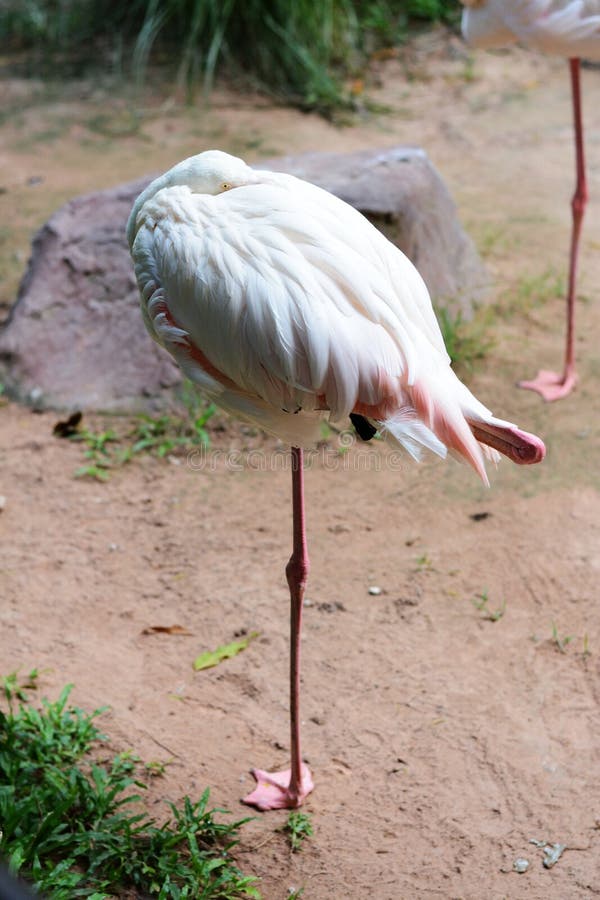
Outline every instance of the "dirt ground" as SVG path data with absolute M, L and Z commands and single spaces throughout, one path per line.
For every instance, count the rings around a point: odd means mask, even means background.
M 493 294 L 513 310 L 491 323 L 496 344 L 467 380 L 493 411 L 545 437 L 548 459 L 534 470 L 501 463 L 488 490 L 456 462 L 393 465 L 379 451 L 366 458 L 327 450 L 312 460 L 306 477 L 309 546 L 312 563 L 303 639 L 303 749 L 317 783 L 304 809 L 313 816 L 314 836 L 294 855 L 280 832 L 286 813 L 259 814 L 246 826 L 235 858 L 244 872 L 257 874 L 265 900 L 283 900 L 293 886 L 308 900 L 410 900 L 420 898 L 568 900 L 600 894 L 600 617 L 596 592 L 600 570 L 600 358 L 600 70 L 583 73 L 590 197 L 583 238 L 577 350 L 581 383 L 575 394 L 553 406 L 513 387 L 515 380 L 562 361 L 563 301 L 546 287 L 565 268 L 574 170 L 569 85 L 566 64 L 521 52 L 468 55 L 457 41 L 434 34 L 380 67 L 381 84 L 370 93 L 390 111 L 366 115 L 345 128 L 246 96 L 217 91 L 210 109 L 186 109 L 157 96 L 134 114 L 128 98 L 102 84 L 63 88 L 12 80 L 5 85 L 1 170 L 3 300 L 10 299 L 27 256 L 29 235 L 62 200 L 158 170 L 193 152 L 215 146 L 253 158 L 312 149 L 348 150 L 404 143 L 424 147 L 445 178 L 493 276 Z M 266 471 L 261 456 L 243 453 L 249 439 L 239 429 L 212 435 L 217 461 L 141 459 L 115 472 L 106 484 L 73 478 L 82 457 L 81 446 L 52 437 L 55 413 L 37 414 L 8 403 L 0 411 L 0 492 L 7 499 L 0 518 L 1 671 L 43 669 L 41 691 L 53 699 L 66 682 L 74 682 L 73 701 L 87 709 L 109 704 L 103 723 L 115 749 L 133 748 L 145 759 L 171 763 L 150 788 L 151 807 L 160 817 L 166 801 L 211 788 L 213 802 L 243 816 L 239 798 L 251 787 L 250 766 L 283 767 L 287 759 L 287 595 L 284 572 L 291 539 L 289 471 Z M 245 652 L 209 671 L 193 673 L 192 661 L 201 652 L 231 641 L 243 630 L 261 633 Z M 547 870 L 532 839 L 567 845 L 557 865 Z M 192 636 L 143 635 L 146 626 L 175 624 L 188 628 Z M 524 875 L 511 871 L 518 856 L 530 860 Z M 264 453 L 275 445 L 253 439 Z M 230 448 L 240 451 L 228 466 Z

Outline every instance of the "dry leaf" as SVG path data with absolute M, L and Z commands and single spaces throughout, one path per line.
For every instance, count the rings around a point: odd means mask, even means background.
M 167 626 L 159 625 L 146 627 L 142 630 L 142 634 L 158 634 L 156 633 L 175 635 L 192 635 L 192 632 L 182 626 L 175 624 L 176 625 Z

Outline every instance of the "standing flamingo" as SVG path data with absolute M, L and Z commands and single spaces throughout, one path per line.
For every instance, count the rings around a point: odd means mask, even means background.
M 252 770 L 258 786 L 244 800 L 262 810 L 298 807 L 313 787 L 312 775 L 300 756 L 299 666 L 302 602 L 309 570 L 304 517 L 303 449 L 320 439 L 320 421 L 345 422 L 349 416 L 364 441 L 380 430 L 389 441 L 402 445 L 416 460 L 424 447 L 444 458 L 448 449 L 467 460 L 487 485 L 483 454 L 496 462 L 499 451 L 520 465 L 539 462 L 546 452 L 542 440 L 492 416 L 453 373 L 425 284 L 409 260 L 355 209 L 325 191 L 292 176 L 249 168 L 243 161 L 219 151 L 207 151 L 182 162 L 151 183 L 136 200 L 126 228 L 149 335 L 171 353 L 186 375 L 224 408 L 292 445 L 293 552 L 286 569 L 291 599 L 291 770 L 273 773 Z
M 462 18 L 462 31 L 467 42 L 479 48 L 490 49 L 518 42 L 539 51 L 568 58 L 569 62 L 574 116 L 576 163 L 576 187 L 572 202 L 572 227 L 567 298 L 567 326 L 565 360 L 562 376 L 551 371 L 541 370 L 534 380 L 519 382 L 520 387 L 536 391 L 547 401 L 553 401 L 568 395 L 576 384 L 574 342 L 576 282 L 579 244 L 582 222 L 588 197 L 585 167 L 580 84 L 580 57 L 600 61 L 600 0 L 462 0 L 465 7 Z

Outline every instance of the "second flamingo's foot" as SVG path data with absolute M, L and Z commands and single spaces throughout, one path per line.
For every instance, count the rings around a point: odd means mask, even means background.
M 257 782 L 256 788 L 241 801 L 262 811 L 287 808 L 294 809 L 300 806 L 305 798 L 314 789 L 314 782 L 309 768 L 303 763 L 301 767 L 301 773 L 300 784 L 296 790 L 291 790 L 291 770 L 270 773 L 259 769 L 252 769 L 252 774 Z
M 540 394 L 545 401 L 550 402 L 560 399 L 568 395 L 576 385 L 577 381 L 577 375 L 572 371 L 560 375 L 551 371 L 543 370 L 538 373 L 535 379 L 528 381 L 522 381 L 517 384 L 520 388 L 532 390 Z

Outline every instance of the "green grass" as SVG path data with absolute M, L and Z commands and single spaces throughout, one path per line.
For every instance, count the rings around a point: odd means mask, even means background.
M 569 644 L 573 639 L 572 635 L 561 636 L 558 631 L 558 629 L 554 621 L 552 621 L 552 634 L 551 641 L 561 653 L 565 653 Z M 587 649 L 587 643 L 584 649 Z
M 123 896 L 129 889 L 160 900 L 224 900 L 260 896 L 253 877 L 244 876 L 231 860 L 230 851 L 237 841 L 239 830 L 247 819 L 225 823 L 216 819 L 226 811 L 208 808 L 208 789 L 195 801 L 186 796 L 179 807 L 169 803 L 170 815 L 160 826 L 144 811 L 141 793 L 146 787 L 136 773 L 139 761 L 131 753 L 121 753 L 108 760 L 98 758 L 107 752 L 101 742 L 106 740 L 94 723 L 102 709 L 90 714 L 68 704 L 71 685 L 65 688 L 56 702 L 43 701 L 40 710 L 27 702 L 27 692 L 35 689 L 38 673 L 34 670 L 24 683 L 13 673 L 2 680 L 7 711 L 0 713 L 0 854 L 14 871 L 32 883 L 51 900 L 71 900 L 80 896 L 95 900 Z
M 494 313 L 506 318 L 519 313 L 525 314 L 551 300 L 564 298 L 566 290 L 565 272 L 559 272 L 553 267 L 548 267 L 540 273 L 533 275 L 523 275 L 512 285 L 503 291 L 494 307 Z
M 503 616 L 506 609 L 506 601 L 503 599 L 502 606 L 493 611 L 489 606 L 489 597 L 486 589 L 479 594 L 476 595 L 472 602 L 475 607 L 481 614 L 481 618 L 493 622 L 498 622 Z
M 436 313 L 446 348 L 454 368 L 472 370 L 475 362 L 485 357 L 494 345 L 494 339 L 491 334 L 490 327 L 490 315 L 488 309 L 484 308 L 478 309 L 471 320 L 466 320 L 460 311 L 455 314 L 444 307 L 436 307 Z
M 137 416 L 132 427 L 125 433 L 119 433 L 112 427 L 97 433 L 81 426 L 82 417 L 79 412 L 69 419 L 56 424 L 54 430 L 56 435 L 84 445 L 85 464 L 76 470 L 75 477 L 87 477 L 106 482 L 112 471 L 121 467 L 139 454 L 149 453 L 160 458 L 179 451 L 185 451 L 199 446 L 209 447 L 210 437 L 206 426 L 217 410 L 214 404 L 205 402 L 192 385 L 184 384 L 181 394 L 181 400 L 187 411 L 187 415 L 169 414 L 154 416 L 143 414 Z
M 440 20 L 457 21 L 458 7 L 454 0 L 326 0 L 268 0 L 135 0 L 125 5 L 101 0 L 63 0 L 59 5 L 51 0 L 9 0 L 0 5 L 0 30 L 6 46 L 15 50 L 28 49 L 30 70 L 41 67 L 55 72 L 57 59 L 64 68 L 82 66 L 94 60 L 105 68 L 109 59 L 115 69 L 143 80 L 150 62 L 169 66 L 181 84 L 210 88 L 218 71 L 241 75 L 260 88 L 304 108 L 327 112 L 353 104 L 343 80 L 363 73 L 374 50 L 399 44 L 416 24 Z
M 299 811 L 295 810 L 290 812 L 286 823 L 284 829 L 289 841 L 290 847 L 293 852 L 300 850 L 305 839 L 313 835 L 313 829 L 310 815 Z

